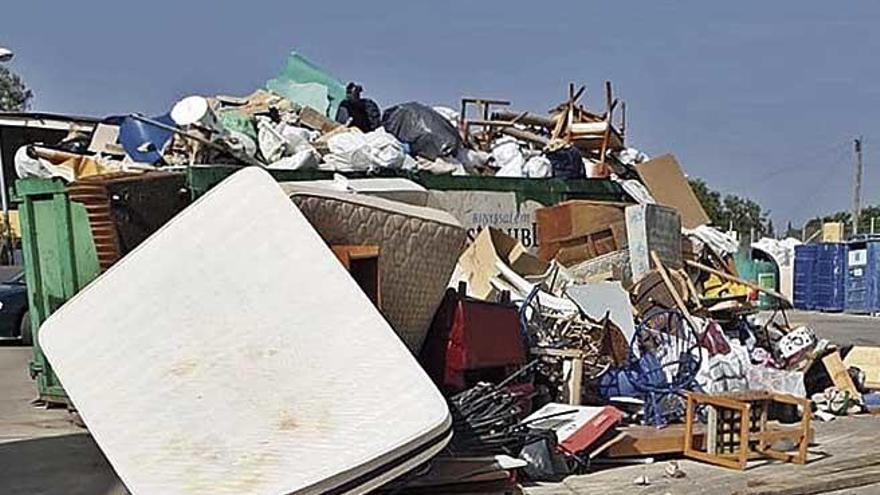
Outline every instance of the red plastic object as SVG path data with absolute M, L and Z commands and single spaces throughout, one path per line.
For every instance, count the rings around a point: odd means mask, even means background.
M 466 387 L 465 376 L 466 371 L 522 365 L 526 360 L 524 348 L 520 334 L 517 308 L 511 304 L 492 303 L 464 297 L 454 290 L 449 289 L 436 313 L 420 356 L 424 368 L 441 389 L 448 391 L 460 390 Z

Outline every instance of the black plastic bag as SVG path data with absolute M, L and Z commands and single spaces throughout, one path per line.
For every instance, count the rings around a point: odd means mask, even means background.
M 411 154 L 433 160 L 439 157 L 448 156 L 456 154 L 462 145 L 458 131 L 448 120 L 428 106 L 415 102 L 408 102 L 386 109 L 382 116 L 382 126 L 400 141 L 409 145 Z
M 552 176 L 555 178 L 570 179 L 582 179 L 586 178 L 585 166 L 580 153 L 577 149 L 571 146 L 567 146 L 553 151 L 545 151 L 545 156 L 550 160 L 552 167 Z

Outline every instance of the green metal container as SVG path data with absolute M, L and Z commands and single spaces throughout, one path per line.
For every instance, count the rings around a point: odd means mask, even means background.
M 758 270 L 762 270 L 757 273 L 757 283 L 760 287 L 779 292 L 776 271 L 772 263 L 766 262 L 762 262 L 760 263 L 769 265 Z M 765 293 L 761 292 L 758 298 L 758 307 L 763 310 L 772 309 L 776 307 L 777 301 L 773 298 Z
M 66 393 L 42 351 L 39 342 L 39 328 L 49 316 L 99 274 L 98 260 L 85 206 L 69 200 L 65 184 L 59 179 L 22 179 L 15 183 L 15 199 L 19 204 L 25 274 L 28 292 L 30 322 L 33 339 L 33 358 L 30 364 L 30 375 L 36 380 L 40 400 L 52 403 L 69 403 Z
M 382 171 L 368 177 L 400 177 L 414 181 L 426 189 L 443 191 L 458 190 L 513 192 L 522 200 L 531 199 L 551 206 L 566 200 L 579 199 L 610 201 L 626 201 L 628 197 L 621 187 L 615 182 L 605 179 L 582 179 L 576 180 L 509 178 L 474 176 L 461 176 L 424 174 L 399 171 Z M 242 167 L 219 165 L 188 166 L 188 184 L 194 199 L 199 197 L 227 177 L 238 171 Z M 290 170 L 266 169 L 279 182 L 333 179 L 334 172 L 315 170 Z M 345 174 L 349 177 L 366 177 L 366 174 Z
M 774 262 L 750 258 L 747 253 L 737 252 L 734 257 L 736 268 L 738 273 L 741 278 L 755 283 L 761 287 L 775 291 L 779 291 L 778 282 L 777 268 Z M 777 301 L 773 298 L 762 292 L 758 294 L 758 299 L 756 304 L 759 309 L 772 309 L 776 307 Z

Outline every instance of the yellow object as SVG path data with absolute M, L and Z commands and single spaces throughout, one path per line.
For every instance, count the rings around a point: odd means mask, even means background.
M 841 242 L 843 238 L 844 226 L 842 222 L 825 222 L 822 227 L 822 242 Z
M 21 238 L 21 231 L 20 227 L 19 214 L 17 210 L 9 210 L 9 222 L 13 236 L 16 240 Z M 0 212 L 0 232 L 5 232 L 6 224 L 4 216 L 2 212 Z
M 723 297 L 740 296 L 744 296 L 748 295 L 749 290 L 748 286 L 727 281 L 724 281 L 715 275 L 710 275 L 704 285 L 704 292 L 703 297 L 707 299 L 713 299 Z

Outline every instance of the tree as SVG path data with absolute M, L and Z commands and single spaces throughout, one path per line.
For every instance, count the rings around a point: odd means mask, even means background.
M 722 225 L 722 221 L 726 219 L 723 210 L 722 199 L 721 194 L 710 189 L 702 179 L 690 179 L 689 182 L 697 197 L 713 224 L 723 228 L 727 227 L 726 223 Z
M 19 76 L 5 67 L 0 66 L 0 111 L 25 111 L 29 109 L 31 100 L 33 96 L 32 92 L 27 87 Z
M 721 193 L 711 190 L 702 179 L 690 179 L 690 185 L 714 226 L 723 229 L 731 228 L 742 235 L 749 236 L 753 230 L 756 236 L 774 235 L 772 223 L 768 218 L 768 212 L 764 211 L 760 205 L 753 200 L 729 194 L 722 197 Z
M 786 229 L 784 236 L 782 236 L 786 238 L 791 237 L 799 239 L 801 236 L 801 230 L 794 228 L 792 223 L 789 219 Z

